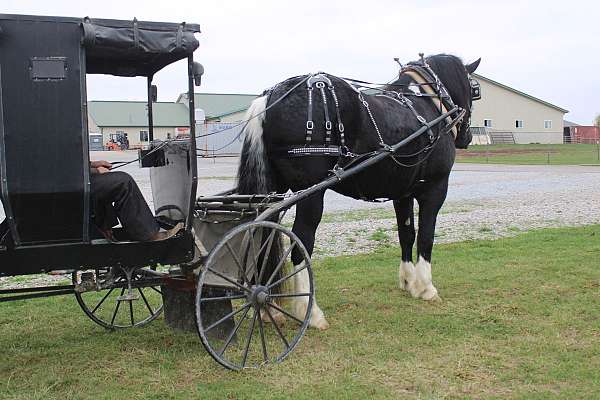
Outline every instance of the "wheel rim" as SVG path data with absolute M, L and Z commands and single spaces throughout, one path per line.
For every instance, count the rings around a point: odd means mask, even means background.
M 161 313 L 163 309 L 161 286 L 146 286 L 142 284 L 144 277 L 144 268 L 133 272 L 132 279 L 134 300 L 119 301 L 119 297 L 128 293 L 126 276 L 119 275 L 109 288 L 96 291 L 75 292 L 75 295 L 78 303 L 86 315 L 96 323 L 108 329 L 122 329 L 143 326 L 156 319 Z M 106 268 L 74 272 L 72 276 L 73 284 L 77 286 L 82 283 L 82 275 L 86 273 L 93 274 L 95 282 L 105 282 L 110 269 Z
M 308 326 L 314 295 L 314 288 L 310 258 L 305 248 L 295 234 L 279 225 L 268 221 L 246 223 L 232 230 L 213 248 L 200 274 L 196 299 L 197 327 L 203 344 L 211 356 L 222 365 L 230 369 L 254 368 L 283 361 L 298 344 Z M 227 259 L 237 267 L 237 275 L 224 273 L 222 265 Z M 278 232 L 283 238 L 282 254 L 274 256 L 275 242 Z M 301 255 L 302 261 L 295 269 L 290 260 L 293 248 Z M 307 285 L 302 288 L 296 288 L 293 281 L 303 274 Z M 267 272 L 265 254 L 272 254 L 273 268 Z M 208 312 L 207 307 L 220 302 L 220 313 Z

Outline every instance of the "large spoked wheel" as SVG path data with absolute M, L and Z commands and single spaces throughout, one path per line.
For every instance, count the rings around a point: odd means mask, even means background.
M 198 332 L 206 349 L 213 358 L 227 368 L 237 370 L 245 368 L 256 368 L 263 365 L 281 362 L 298 344 L 309 323 L 314 294 L 313 276 L 308 252 L 295 234 L 278 224 L 266 221 L 259 221 L 240 225 L 228 233 L 211 251 L 199 277 L 196 300 L 196 316 Z M 208 312 L 216 303 L 220 313 Z M 296 267 L 291 260 L 292 251 L 295 255 Z
M 163 309 L 163 303 L 159 280 L 152 274 L 153 270 L 146 268 L 137 269 L 131 272 L 131 292 L 129 288 L 126 273 L 120 269 L 101 268 L 96 270 L 77 271 L 72 274 L 72 280 L 76 288 L 75 294 L 77 301 L 86 315 L 99 325 L 111 330 L 143 326 L 156 319 L 161 313 Z

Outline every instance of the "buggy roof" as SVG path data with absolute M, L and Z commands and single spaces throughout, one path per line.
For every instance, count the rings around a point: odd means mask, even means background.
M 199 44 L 193 33 L 201 32 L 198 24 L 154 22 L 103 19 L 37 16 L 0 14 L 0 39 L 2 35 L 1 28 L 1 21 L 6 20 L 29 22 L 41 21 L 62 24 L 79 24 L 81 28 L 81 42 L 76 44 L 85 47 L 86 65 L 86 74 L 107 74 L 119 76 L 150 76 L 171 63 L 188 57 L 198 48 Z

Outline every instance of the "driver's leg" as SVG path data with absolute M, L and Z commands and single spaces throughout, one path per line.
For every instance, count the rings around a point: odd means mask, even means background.
M 156 240 L 159 231 L 159 227 L 138 186 L 131 176 L 124 172 L 118 171 L 101 174 L 94 174 L 90 175 L 92 204 L 95 210 L 100 210 L 111 205 L 128 235 L 132 240 L 143 241 Z M 98 221 L 99 224 L 102 225 L 102 221 Z

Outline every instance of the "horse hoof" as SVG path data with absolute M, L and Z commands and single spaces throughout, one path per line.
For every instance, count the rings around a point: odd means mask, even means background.
M 421 294 L 420 298 L 426 301 L 435 302 L 441 302 L 441 298 L 438 294 L 437 289 L 432 286 L 428 288 Z
M 310 326 L 317 329 L 322 331 L 327 330 L 330 326 L 328 322 L 325 318 L 322 318 L 315 322 L 311 321 Z

